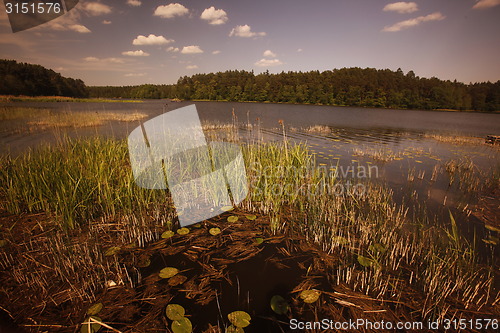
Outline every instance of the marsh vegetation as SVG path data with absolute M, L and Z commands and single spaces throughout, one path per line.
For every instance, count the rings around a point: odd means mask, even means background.
M 402 192 L 396 193 L 387 180 L 356 176 L 349 179 L 351 191 L 347 189 L 340 158 L 312 142 L 300 142 L 292 131 L 277 141 L 254 140 L 240 141 L 242 131 L 250 132 L 249 137 L 263 138 L 259 124 L 240 124 L 235 119 L 233 123 L 205 122 L 204 129 L 209 141 L 228 141 L 241 143 L 247 172 L 249 194 L 241 204 L 221 215 L 181 229 L 168 190 L 146 190 L 135 186 L 125 140 L 96 137 L 76 140 L 67 138 L 59 143 L 14 157 L 4 156 L 0 159 L 0 268 L 2 305 L 21 326 L 30 331 L 72 332 L 93 325 L 103 331 L 140 332 L 169 329 L 202 332 L 249 332 L 280 331 L 292 317 L 307 320 L 327 318 L 337 321 L 361 318 L 377 321 L 420 321 L 454 319 L 499 318 L 500 292 L 498 288 L 498 225 L 491 221 L 485 225 L 468 223 L 467 216 L 474 213 L 475 197 L 493 193 L 498 186 L 499 168 L 481 169 L 471 159 L 445 156 L 414 147 L 399 151 L 385 147 L 350 149 L 349 163 L 358 168 L 364 163 L 386 165 L 397 163 L 404 166 L 405 181 Z M 429 215 L 429 208 L 418 194 L 420 182 L 427 184 L 443 182 L 462 197 L 451 205 L 440 202 L 444 215 Z M 313 135 L 325 135 L 332 148 L 341 139 L 327 126 L 310 129 Z M 436 162 L 429 171 L 419 168 L 421 159 Z M 276 133 L 286 131 L 284 123 L 276 123 Z M 470 142 L 452 142 L 457 148 Z

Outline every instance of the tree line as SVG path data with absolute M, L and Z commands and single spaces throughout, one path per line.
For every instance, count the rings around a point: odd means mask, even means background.
M 422 109 L 444 109 L 490 111 L 500 111 L 500 81 L 465 84 L 460 82 L 434 78 L 419 78 L 412 70 L 405 74 L 401 69 L 394 71 L 387 69 L 380 70 L 372 68 L 344 68 L 325 71 L 285 72 L 270 75 L 269 71 L 256 75 L 253 71 L 237 70 L 180 77 L 176 84 L 166 85 L 157 85 L 149 84 L 134 86 L 86 86 L 82 80 L 66 78 L 55 72 L 38 65 L 19 63 L 13 60 L 0 60 L 0 95 L 52 96 L 153 99 L 174 98 L 185 100 L 205 100 L 222 101 L 292 103 L 389 108 Z
M 43 66 L 17 62 L 13 60 L 0 60 L 0 95 L 14 95 L 37 96 L 56 96 L 79 97 L 88 97 L 88 91 L 86 86 L 82 80 L 69 78 L 64 77 L 52 70 L 44 68 Z
M 187 100 L 238 101 L 316 104 L 328 105 L 415 109 L 442 109 L 492 111 L 500 111 L 500 80 L 494 83 L 488 82 L 468 84 L 435 78 L 419 78 L 412 70 L 405 74 L 401 69 L 394 71 L 388 69 L 380 70 L 369 68 L 344 68 L 326 71 L 292 72 L 283 72 L 276 74 L 271 74 L 267 71 L 256 76 L 253 71 L 237 70 L 181 77 L 174 85 L 149 85 L 118 87 L 89 87 L 90 97 L 153 98 L 176 98 Z

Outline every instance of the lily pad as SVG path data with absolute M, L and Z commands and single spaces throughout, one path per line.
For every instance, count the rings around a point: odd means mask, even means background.
M 255 238 L 254 243 L 258 245 L 262 244 L 264 241 L 264 239 L 259 237 L 260 238 Z
M 270 304 L 271 308 L 275 313 L 279 315 L 283 315 L 287 313 L 289 310 L 289 306 L 287 302 L 283 297 L 279 295 L 276 295 L 271 298 Z
M 374 243 L 369 246 L 369 250 L 373 252 L 374 253 L 384 253 L 386 251 L 386 247 L 381 243 Z
M 360 264 L 365 267 L 369 267 L 373 264 L 373 260 L 369 258 L 362 256 L 363 255 L 358 255 L 357 259 Z
M 6 246 L 7 244 L 7 240 L 2 239 L 1 241 L 0 239 L 0 248 Z
M 180 271 L 176 268 L 172 267 L 166 267 L 161 270 L 159 274 L 160 278 L 170 278 L 178 274 L 179 272 Z
M 219 235 L 221 232 L 220 228 L 216 227 L 215 228 L 211 228 L 209 231 L 210 234 L 214 236 Z
M 82 325 L 80 332 L 83 333 L 93 333 L 98 332 L 101 328 L 102 327 L 101 324 L 91 321 L 91 319 L 93 319 L 97 321 L 102 322 L 102 319 L 98 317 L 94 316 L 91 316 L 87 318 Z
M 321 294 L 321 292 L 317 290 L 313 289 L 309 290 L 305 290 L 300 293 L 299 296 L 305 303 L 312 303 L 316 302 Z
M 246 218 L 251 221 L 256 220 L 257 216 L 255 215 L 246 215 Z
M 187 277 L 183 275 L 178 274 L 172 277 L 168 280 L 168 284 L 171 286 L 175 286 L 183 284 L 187 279 Z
M 231 325 L 226 328 L 225 333 L 244 333 L 244 329 L 240 327 L 236 327 L 232 325 Z
M 243 311 L 235 311 L 227 315 L 229 320 L 235 327 L 242 328 L 246 327 L 250 325 L 251 316 L 247 313 Z
M 221 207 L 221 210 L 224 211 L 228 212 L 234 210 L 234 207 L 232 206 L 225 206 Z
M 233 216 L 229 216 L 227 219 L 228 222 L 233 223 L 238 221 L 238 216 L 232 215 Z
M 172 231 L 170 230 L 166 230 L 168 231 L 163 232 L 161 236 L 161 238 L 166 239 L 170 238 L 176 234 Z
M 120 252 L 121 248 L 116 246 L 111 246 L 113 247 L 110 247 L 105 251 L 104 256 L 112 256 L 118 254 Z
M 98 314 L 103 308 L 103 304 L 101 303 L 97 303 L 93 305 L 87 310 L 87 314 L 90 316 L 93 316 Z
M 190 230 L 187 228 L 184 227 L 179 229 L 178 228 L 177 233 L 180 235 L 185 235 L 189 234 Z
M 174 333 L 191 333 L 192 331 L 192 325 L 191 321 L 188 318 L 184 317 L 180 319 L 172 322 L 171 328 Z
M 177 320 L 181 320 L 185 315 L 185 310 L 181 305 L 175 304 L 168 304 L 166 308 L 166 314 L 169 319 L 173 321 Z

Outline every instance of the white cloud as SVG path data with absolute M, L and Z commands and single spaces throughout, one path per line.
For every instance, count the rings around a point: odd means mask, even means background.
M 63 15 L 34 29 L 44 30 L 67 31 L 74 31 L 80 33 L 89 33 L 92 31 L 80 23 L 82 16 L 99 16 L 104 14 L 108 14 L 112 13 L 112 7 L 106 5 L 99 2 L 91 1 L 93 2 L 86 2 L 82 3 L 74 9 Z
M 213 53 L 211 54 L 216 55 L 221 53 L 221 51 L 219 50 L 215 50 L 211 52 Z
M 262 67 L 267 67 L 278 66 L 284 64 L 278 59 L 267 59 L 263 58 L 254 64 L 255 66 Z
M 112 21 L 108 20 L 103 20 L 102 23 L 103 24 L 107 25 L 112 24 Z
M 78 24 L 73 24 L 68 26 L 67 25 L 67 30 L 76 31 L 76 32 L 81 33 L 90 33 L 91 31 L 86 27 L 82 25 Z M 66 30 L 66 29 L 63 28 L 63 30 Z M 56 28 L 53 30 L 57 30 Z
M 153 34 L 151 34 L 147 37 L 142 35 L 136 36 L 138 37 L 133 40 L 133 45 L 163 45 L 168 44 L 175 41 L 174 40 L 168 39 L 167 39 L 163 36 L 157 36 Z
M 198 69 L 198 66 L 196 65 L 190 65 L 186 66 L 186 69 Z
M 435 12 L 435 13 L 427 15 L 428 16 L 422 16 L 415 18 L 399 22 L 395 24 L 390 26 L 386 26 L 382 31 L 387 32 L 395 32 L 403 30 L 411 27 L 416 26 L 424 22 L 433 21 L 439 21 L 444 19 L 447 17 L 443 16 L 440 12 Z
M 126 77 L 142 77 L 146 76 L 146 73 L 129 73 L 124 75 Z
M 97 16 L 111 13 L 112 9 L 111 7 L 101 3 L 97 2 L 87 2 L 82 5 L 83 10 L 93 16 Z
M 201 19 L 209 21 L 209 24 L 214 25 L 220 25 L 226 23 L 228 19 L 227 14 L 224 10 L 220 9 L 217 9 L 213 6 L 204 10 L 200 17 Z
M 124 61 L 123 59 L 115 58 L 99 58 L 90 56 L 82 59 L 87 62 L 110 63 L 120 64 L 124 63 Z
M 266 32 L 260 32 L 256 33 L 251 31 L 251 27 L 248 25 L 239 25 L 234 28 L 230 32 L 229 36 L 245 37 L 247 38 L 251 37 L 255 37 L 266 36 Z
M 171 3 L 171 4 L 159 6 L 155 9 L 154 16 L 158 16 L 164 18 L 172 18 L 176 16 L 181 16 L 185 15 L 189 13 L 189 10 L 184 6 L 178 3 Z
M 127 0 L 127 3 L 128 5 L 136 7 L 141 6 L 142 2 L 138 0 Z
M 473 9 L 485 9 L 494 7 L 498 5 L 500 5 L 500 0 L 479 0 L 473 7 Z
M 401 14 L 412 13 L 418 11 L 418 5 L 414 2 L 394 2 L 396 3 L 391 3 L 386 5 L 383 9 L 383 11 L 393 11 Z
M 297 53 L 298 51 L 299 53 L 303 51 L 303 50 L 304 49 L 301 48 L 297 49 Z
M 180 50 L 179 48 L 175 47 L 171 47 L 173 46 L 169 47 L 166 49 L 168 52 L 179 52 Z
M 138 50 L 134 51 L 128 51 L 122 52 L 122 56 L 123 55 L 138 57 L 144 56 L 149 56 L 150 54 L 141 50 Z
M 264 57 L 273 58 L 275 58 L 277 55 L 270 50 L 266 50 L 263 54 Z
M 183 54 L 199 54 L 204 52 L 199 46 L 195 45 L 190 45 L 192 46 L 187 46 L 183 47 L 182 51 L 180 52 Z

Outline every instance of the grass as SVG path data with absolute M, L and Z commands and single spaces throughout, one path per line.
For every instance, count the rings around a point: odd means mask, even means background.
M 147 117 L 147 114 L 138 112 L 130 113 L 104 112 L 77 112 L 63 111 L 59 112 L 43 108 L 19 107 L 2 107 L 0 110 L 0 120 L 8 121 L 19 120 L 26 121 L 30 130 L 41 130 L 51 128 L 62 128 L 66 127 L 77 128 L 97 126 L 101 125 L 109 121 L 132 122 L 141 120 Z M 12 130 L 12 125 L 10 129 Z
M 401 153 L 396 153 L 390 149 L 386 148 L 368 148 L 353 148 L 353 155 L 356 156 L 368 157 L 376 161 L 387 162 L 392 161 L 400 157 Z
M 403 314 L 408 320 L 436 320 L 469 318 L 478 312 L 491 316 L 495 304 L 500 303 L 500 294 L 495 285 L 495 261 L 481 261 L 475 241 L 466 240 L 458 231 L 454 215 L 440 225 L 428 220 L 425 214 L 407 215 L 410 207 L 396 204 L 391 191 L 385 185 L 364 181 L 352 183 L 356 191 L 333 191 L 347 185 L 333 173 L 318 167 L 305 145 L 285 143 L 256 143 L 243 146 L 243 150 L 250 193 L 239 209 L 265 216 L 269 221 L 269 234 L 305 237 L 308 242 L 317 244 L 325 252 L 335 257 L 335 269 L 326 273 L 332 288 L 345 288 L 391 304 L 394 312 Z M 102 249 L 96 235 L 111 225 L 119 236 L 114 242 L 124 245 L 134 241 L 142 247 L 159 238 L 162 231 L 172 228 L 175 214 L 167 192 L 163 190 L 143 190 L 135 185 L 128 158 L 126 142 L 95 138 L 77 141 L 68 140 L 62 144 L 15 158 L 4 157 L 0 161 L 0 200 L 2 208 L 16 214 L 47 212 L 59 222 L 57 236 L 45 238 L 41 245 L 59 267 L 56 271 L 57 281 L 69 281 L 81 299 L 92 300 L 111 272 L 128 284 L 130 279 L 120 266 L 103 260 Z M 19 284 L 25 283 L 35 290 L 44 290 L 54 283 L 42 270 L 26 275 L 27 268 L 12 272 Z M 68 249 L 68 234 L 88 229 L 93 242 L 75 243 Z M 465 174 L 474 167 L 465 162 L 458 164 L 450 162 L 446 167 L 450 174 Z M 28 242 L 23 245 L 28 253 L 36 245 Z M 232 126 L 213 125 L 219 127 L 233 131 Z M 465 184 L 468 178 L 457 176 Z
M 20 96 L 4 95 L 0 95 L 0 102 L 75 102 L 84 103 L 88 102 L 103 103 L 142 103 L 142 100 L 118 99 L 111 99 L 89 98 L 78 98 L 59 96 Z
M 441 142 L 454 144 L 459 145 L 480 145 L 485 143 L 485 139 L 483 138 L 467 136 L 459 135 L 447 135 L 427 133 L 428 134 L 424 134 L 424 138 L 432 139 Z

